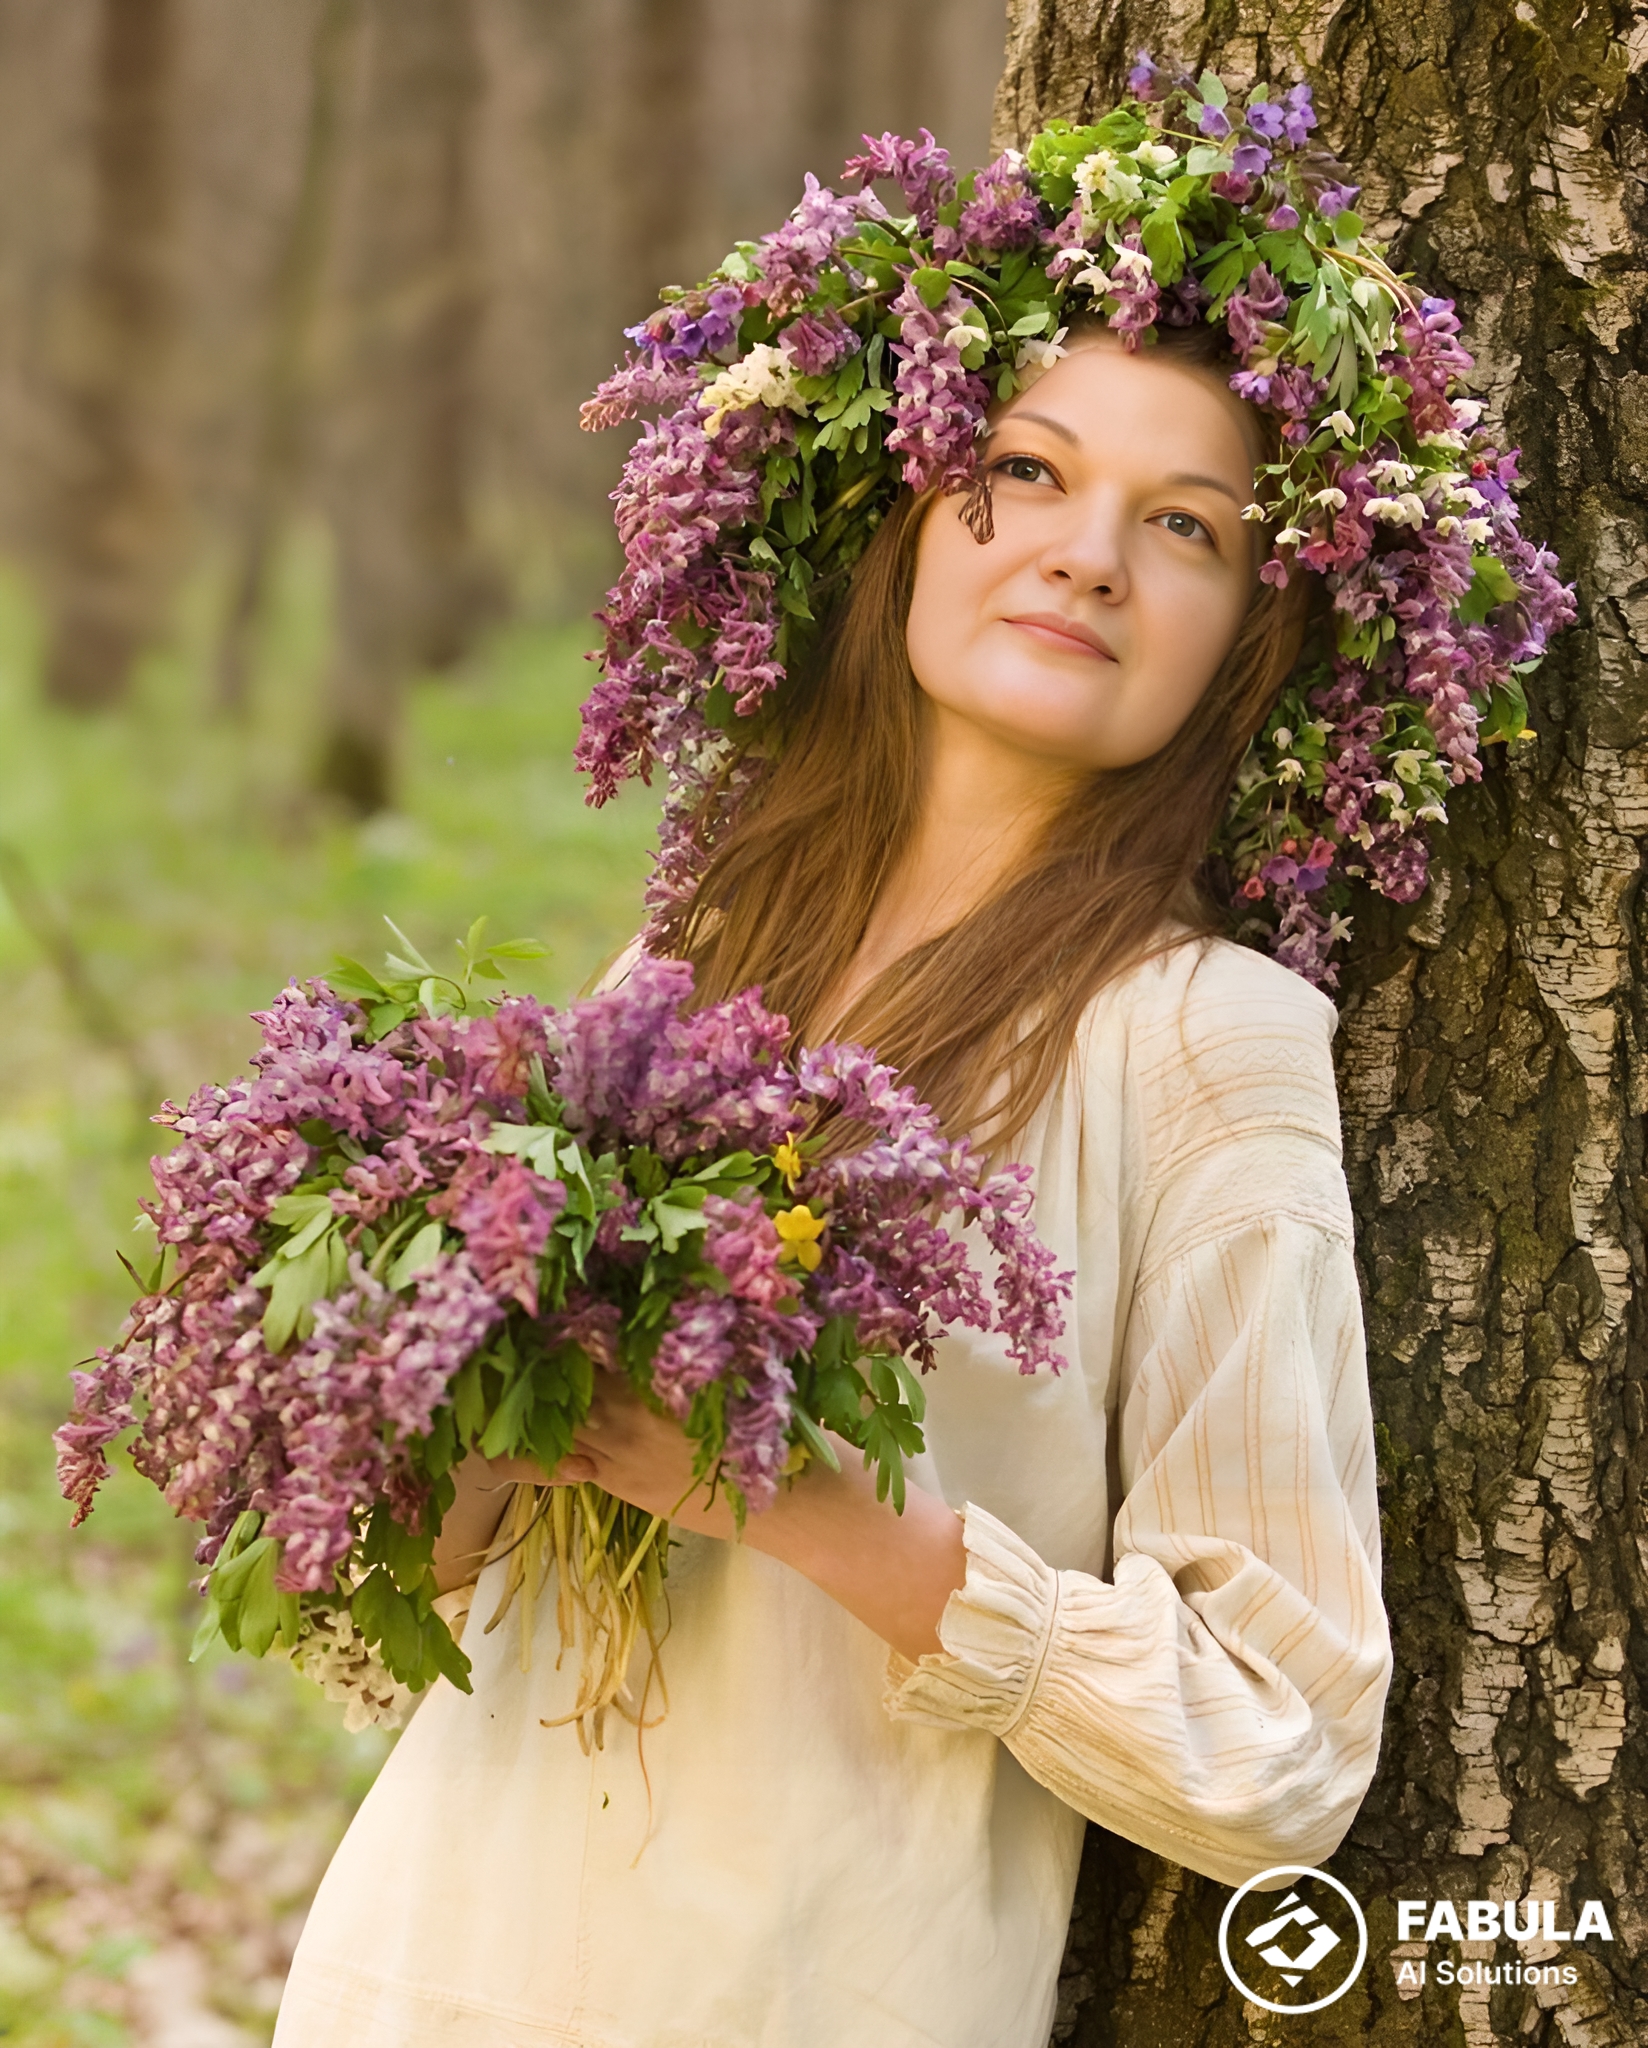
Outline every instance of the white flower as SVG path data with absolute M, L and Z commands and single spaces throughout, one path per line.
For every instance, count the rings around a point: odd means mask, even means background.
M 947 330 L 943 337 L 943 345 L 947 348 L 962 350 L 974 343 L 988 340 L 988 334 L 983 325 L 963 317 Z
M 1486 408 L 1485 402 L 1471 399 L 1454 399 L 1450 402 L 1455 412 L 1465 427 L 1474 427 L 1480 420 Z
M 1311 499 L 1312 504 L 1326 507 L 1335 512 L 1344 508 L 1347 501 L 1346 494 L 1342 489 L 1329 486 L 1315 493 Z
M 1284 749 L 1290 747 L 1294 742 L 1294 735 L 1291 730 L 1285 727 L 1278 727 L 1272 736 L 1274 743 Z
M 1291 784 L 1302 780 L 1305 772 L 1304 764 L 1293 756 L 1284 756 L 1277 765 L 1276 774 L 1278 781 L 1284 784 Z
M 1097 295 L 1104 295 L 1113 289 L 1113 283 L 1111 278 L 1100 266 L 1090 264 L 1074 276 L 1073 283 L 1090 291 Z
M 1419 780 L 1426 755 L 1419 749 L 1404 749 L 1396 752 L 1391 758 L 1392 766 L 1400 782 L 1410 784 Z
M 1252 522 L 1264 520 L 1267 516 L 1266 509 L 1263 505 L 1256 503 L 1251 503 L 1242 509 L 1240 516 L 1243 521 Z
M 1374 793 L 1394 804 L 1400 804 L 1406 793 L 1398 782 L 1387 780 L 1378 780 L 1372 786 Z
M 1160 143 L 1148 143 L 1138 148 L 1135 152 L 1137 159 L 1158 168 L 1163 168 L 1177 161 L 1178 152 L 1171 147 Z
M 1444 515 L 1436 521 L 1435 531 L 1439 538 L 1450 538 L 1460 529 L 1461 521 L 1452 515 Z
M 1342 440 L 1354 439 L 1357 431 L 1354 422 L 1348 413 L 1341 409 L 1328 416 L 1325 424 L 1333 429 Z
M 1470 506 L 1479 507 L 1488 503 L 1482 493 L 1470 485 L 1462 485 L 1456 494 L 1459 500 Z
M 1491 537 L 1491 522 L 1485 517 L 1476 517 L 1463 521 L 1463 530 L 1465 538 L 1474 545 L 1485 545 Z
M 700 395 L 700 405 L 706 409 L 704 432 L 713 438 L 727 412 L 741 410 L 758 403 L 774 410 L 782 408 L 803 412 L 807 402 L 796 389 L 796 372 L 788 348 L 760 343 L 715 378 Z
M 1374 842 L 1372 829 L 1366 820 L 1362 820 L 1350 835 L 1354 842 L 1365 849 L 1371 848 Z
M 1464 449 L 1467 437 L 1459 430 L 1434 430 L 1418 436 L 1419 447 L 1436 447 L 1459 451 Z
M 1275 537 L 1275 543 L 1279 546 L 1287 545 L 1296 547 L 1310 539 L 1310 535 L 1306 530 L 1291 525 L 1282 529 Z
M 1364 510 L 1372 518 L 1393 525 L 1407 525 L 1416 529 L 1424 525 L 1425 511 L 1423 502 L 1416 493 L 1407 492 L 1398 497 L 1374 497 L 1365 502 Z
M 347 1732 L 358 1732 L 372 1725 L 398 1727 L 411 1704 L 412 1694 L 391 1676 L 377 1647 L 367 1645 L 357 1632 L 348 1609 L 321 1610 L 306 1618 L 306 1631 L 291 1652 L 282 1652 L 277 1644 L 270 1654 L 285 1655 L 333 1701 L 345 1704 L 344 1726 Z
M 1082 161 L 1074 172 L 1074 184 L 1084 199 L 1090 202 L 1096 192 L 1117 204 L 1137 205 L 1144 196 L 1143 180 L 1134 172 L 1123 169 L 1116 154 L 1108 149 L 1100 149 Z
M 1369 472 L 1370 481 L 1377 486 L 1404 488 L 1414 481 L 1416 473 L 1411 466 L 1399 460 L 1388 458 L 1371 465 Z
M 1015 368 L 1019 370 L 1030 368 L 1047 370 L 1069 352 L 1061 345 L 1069 330 L 1061 326 L 1050 340 L 1030 338 L 1021 343 L 1015 361 Z
M 1448 823 L 1446 810 L 1441 803 L 1433 800 L 1419 807 L 1414 815 L 1417 821 L 1444 824 Z
M 1460 486 L 1465 481 L 1464 472 L 1444 469 L 1432 472 L 1424 479 L 1421 487 L 1422 493 L 1428 501 L 1440 495 L 1451 497 L 1456 495 Z
M 1347 941 L 1351 938 L 1353 921 L 1350 917 L 1335 913 L 1330 913 L 1327 937 L 1329 945 Z
M 1125 271 L 1131 273 L 1136 284 L 1150 280 L 1152 273 L 1150 259 L 1143 251 L 1121 248 L 1114 252 L 1114 270 L 1118 273 Z

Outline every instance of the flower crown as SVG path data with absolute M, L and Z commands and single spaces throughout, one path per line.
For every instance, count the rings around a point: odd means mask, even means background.
M 1238 365 L 1230 386 L 1279 424 L 1280 459 L 1262 466 L 1246 518 L 1265 523 L 1271 546 L 1260 576 L 1281 586 L 1301 567 L 1324 578 L 1332 603 L 1242 765 L 1213 854 L 1240 938 L 1263 939 L 1282 962 L 1329 988 L 1355 880 L 1402 904 L 1424 892 L 1428 825 L 1445 822 L 1449 788 L 1481 778 L 1482 746 L 1526 733 L 1521 680 L 1575 609 L 1551 554 L 1521 536 L 1514 499 L 1517 452 L 1501 453 L 1457 383 L 1471 368 L 1451 301 L 1415 295 L 1364 234 L 1344 166 L 1309 141 L 1317 122 L 1308 85 L 1234 93 L 1212 72 L 1170 78 L 1141 53 L 1123 102 L 1091 127 L 1059 122 L 959 183 L 934 137 L 866 139 L 837 196 L 809 174 L 802 203 L 773 235 L 737 247 L 704 286 L 666 291 L 658 311 L 627 332 L 635 350 L 582 410 L 590 429 L 649 413 L 614 495 L 626 566 L 604 609 L 603 675 L 586 702 L 577 759 L 599 804 L 628 776 L 666 770 L 665 820 L 649 898 L 656 913 L 685 893 L 764 764 L 760 718 L 901 487 L 970 492 L 965 516 L 987 539 L 990 502 L 974 466 L 987 409 L 1058 358 L 1071 319 L 1099 317 L 1136 349 L 1163 328 L 1213 323 Z M 908 212 L 891 213 L 871 188 L 876 179 L 896 185 Z

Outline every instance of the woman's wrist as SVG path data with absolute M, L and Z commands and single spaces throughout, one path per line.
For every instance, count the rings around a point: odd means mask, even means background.
M 478 1577 L 509 1499 L 514 1481 L 499 1476 L 479 1452 L 471 1452 L 452 1472 L 457 1494 L 435 1540 L 433 1558 L 437 1595 L 445 1593 Z
M 796 1570 L 912 1661 L 942 1648 L 937 1631 L 950 1595 L 966 1582 L 966 1555 L 961 1517 L 940 1498 L 911 1485 L 902 1515 L 875 1497 L 875 1482 L 852 1447 L 836 1439 L 843 1469 L 836 1473 L 815 1461 L 765 1512 L 748 1517 L 743 1538 L 750 1546 Z

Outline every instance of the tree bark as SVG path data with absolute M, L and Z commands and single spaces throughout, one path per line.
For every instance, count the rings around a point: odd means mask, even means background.
M 1078 118 L 1115 100 L 1134 49 L 1236 78 L 1309 76 L 1330 142 L 1364 182 L 1361 210 L 1428 289 L 1457 297 L 1478 362 L 1477 383 L 1525 451 L 1524 523 L 1556 547 L 1581 593 L 1581 619 L 1531 681 L 1533 738 L 1455 798 L 1426 899 L 1409 911 L 1363 902 L 1343 990 L 1338 1069 L 1366 1308 L 1396 1661 L 1380 1774 L 1333 1868 L 1367 1910 L 1370 1959 L 1347 1995 L 1307 2020 L 1273 2019 L 1225 1980 L 1215 1938 L 1227 1892 L 1095 1828 L 1088 1844 L 1054 2039 L 1077 2044 L 1222 2044 L 1264 2040 L 1561 2044 L 1619 2048 L 1648 2039 L 1648 1772 L 1643 1306 L 1648 1195 L 1640 1118 L 1648 1093 L 1648 907 L 1638 886 L 1648 817 L 1648 205 L 1644 86 L 1648 25 L 1622 1 L 1366 0 L 1259 6 L 1177 0 L 1013 0 L 997 136 L 1020 143 L 1051 115 Z M 1398 1985 L 1396 1898 L 1602 1900 L 1616 1939 L 1550 1948 L 1545 1958 L 1576 1967 L 1573 1987 L 1449 1987 L 1437 1981 L 1435 1943 L 1425 1987 Z M 1519 1958 L 1505 1941 L 1464 1948 L 1493 1967 Z
M 319 776 L 321 789 L 365 814 L 390 801 L 402 695 L 410 674 L 455 665 L 502 596 L 475 537 L 470 498 L 484 297 L 472 187 L 472 151 L 483 91 L 472 0 L 365 0 L 364 103 L 354 144 L 357 189 L 342 376 L 331 421 L 337 454 L 331 498 L 338 562 L 338 649 Z
M 270 297 L 269 332 L 256 460 L 216 663 L 216 694 L 220 709 L 238 714 L 246 705 L 253 640 L 262 616 L 271 569 L 304 467 L 307 422 L 314 395 L 314 332 L 333 223 L 345 74 L 358 12 L 357 0 L 324 0 L 310 49 L 310 103 L 301 174 Z
M 177 328 L 172 239 L 175 206 L 174 115 L 177 86 L 178 24 L 175 0 L 102 0 L 98 17 L 91 142 L 94 216 L 91 240 L 64 343 L 60 390 L 64 432 L 47 581 L 49 632 L 45 677 L 47 695 L 70 708 L 90 710 L 116 703 L 125 693 L 134 661 L 155 636 L 165 611 L 175 495 L 167 438 L 166 378 Z

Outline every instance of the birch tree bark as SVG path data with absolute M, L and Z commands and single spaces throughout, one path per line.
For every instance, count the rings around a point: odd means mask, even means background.
M 1333 1867 L 1368 1912 L 1370 1960 L 1345 1997 L 1307 2019 L 1273 2018 L 1229 1985 L 1216 1953 L 1224 1891 L 1094 1829 L 1088 1845 L 1054 2040 L 1079 2044 L 1504 2043 L 1620 2048 L 1648 2039 L 1648 1642 L 1643 1231 L 1648 1209 L 1641 1117 L 1648 1094 L 1648 906 L 1639 885 L 1648 813 L 1648 182 L 1648 15 L 1620 0 L 1281 0 L 1012 0 L 997 140 L 1021 141 L 1054 114 L 1077 119 L 1114 101 L 1135 49 L 1235 78 L 1309 76 L 1328 140 L 1363 180 L 1362 213 L 1429 289 L 1457 297 L 1478 362 L 1477 384 L 1525 451 L 1524 518 L 1581 586 L 1581 618 L 1531 684 L 1533 738 L 1456 801 L 1425 900 L 1407 911 L 1365 903 L 1342 993 L 1339 1069 L 1380 1442 L 1387 1587 L 1397 1664 L 1379 1778 Z M 1433 1963 L 1425 1986 L 1400 1985 L 1396 1898 L 1555 1899 L 1562 1929 L 1584 1898 L 1603 1900 L 1615 1941 L 1524 1946 L 1520 1958 L 1573 1964 L 1574 1986 L 1443 1986 Z M 1512 1964 L 1517 1948 L 1467 1943 L 1464 1958 Z

